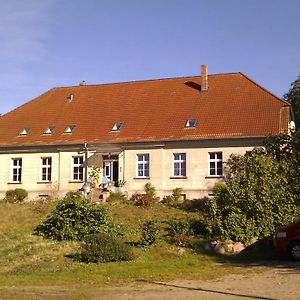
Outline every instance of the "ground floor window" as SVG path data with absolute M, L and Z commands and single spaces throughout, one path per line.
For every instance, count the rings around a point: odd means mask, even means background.
M 20 183 L 22 179 L 22 159 L 20 158 L 15 158 L 13 159 L 12 160 L 11 178 L 12 183 L 13 182 L 17 182 Z
M 141 178 L 148 177 L 149 177 L 149 154 L 137 154 L 137 177 Z
M 222 176 L 223 174 L 223 157 L 222 152 L 213 152 L 209 153 L 209 175 L 212 176 Z
M 52 158 L 50 157 L 44 157 L 42 158 L 41 159 L 41 181 L 43 181 L 50 182 L 51 180 L 52 162 Z
M 77 181 L 83 181 L 83 156 L 74 156 L 73 159 L 73 166 L 72 171 L 73 169 L 72 176 L 72 180 Z
M 176 177 L 182 177 L 186 176 L 186 153 L 173 153 L 173 176 Z

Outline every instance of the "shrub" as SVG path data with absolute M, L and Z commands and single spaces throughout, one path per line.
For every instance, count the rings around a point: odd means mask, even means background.
M 189 200 L 187 199 L 182 203 L 181 208 L 187 211 L 202 211 L 206 208 L 205 207 L 210 200 L 208 197 L 206 197 L 202 198 Z
M 7 190 L 6 193 L 5 200 L 8 202 L 15 202 L 15 191 L 13 190 Z
M 15 196 L 17 201 L 22 201 L 28 196 L 28 192 L 24 189 L 20 188 L 16 188 L 15 191 Z
M 172 207 L 178 207 L 181 201 L 181 198 L 182 188 L 176 188 L 172 190 L 172 195 L 168 195 L 163 197 L 162 201 L 161 201 L 162 203 Z
M 144 194 L 140 194 L 136 193 L 131 196 L 130 201 L 133 202 L 134 205 L 139 206 L 151 206 L 153 204 L 158 202 L 159 200 L 159 198 L 150 196 L 151 195 Z
M 138 243 L 139 246 L 142 247 L 150 246 L 151 245 L 157 243 L 160 237 L 160 228 L 159 224 L 157 220 L 149 220 L 147 221 L 146 221 L 140 225 L 141 237 L 141 238 Z
M 126 195 L 120 192 L 110 192 L 108 198 L 107 196 L 106 202 L 125 202 L 127 199 Z
M 28 193 L 25 189 L 19 188 L 14 189 L 16 190 L 10 190 L 6 191 L 6 198 L 5 196 L 6 201 L 10 202 L 14 202 L 16 201 L 20 202 L 24 200 L 28 195 Z
M 58 203 L 56 207 L 42 224 L 36 227 L 35 233 L 51 239 L 64 240 L 82 240 L 86 235 L 100 232 L 107 233 L 118 236 L 118 235 L 122 235 L 122 230 L 121 226 L 112 223 L 112 219 L 107 209 L 94 202 L 90 202 L 84 198 L 80 192 L 69 192 L 62 201 Z
M 144 187 L 144 192 L 145 190 L 146 195 L 152 198 L 155 198 L 156 194 L 156 188 L 150 183 L 146 183 Z
M 85 262 L 91 262 L 95 263 L 102 262 L 108 262 L 129 261 L 133 259 L 133 255 L 130 247 L 122 241 L 116 238 L 104 233 L 93 234 L 88 236 L 84 239 L 84 243 L 82 245 L 82 251 L 80 255 L 81 260 Z
M 193 235 L 194 233 L 191 227 L 191 221 L 189 220 L 177 220 L 175 219 L 168 222 L 167 233 L 167 235 L 172 237 L 176 235 Z
M 296 203 L 296 195 L 292 194 L 287 176 L 288 170 L 287 165 L 285 161 L 276 161 L 271 156 L 267 155 L 260 149 L 254 149 L 243 156 L 239 155 L 231 155 L 227 162 L 226 179 L 226 184 L 218 185 L 215 190 L 215 197 L 209 201 L 204 213 L 206 225 L 210 236 L 215 239 L 221 238 L 246 243 L 253 238 L 262 238 L 274 235 L 277 228 L 293 221 L 299 213 L 299 207 Z

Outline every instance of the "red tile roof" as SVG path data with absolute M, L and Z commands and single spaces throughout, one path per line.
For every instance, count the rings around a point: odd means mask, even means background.
M 192 139 L 275 135 L 288 130 L 289 112 L 289 104 L 275 96 L 241 73 L 211 75 L 208 76 L 208 92 L 200 91 L 201 77 L 199 76 L 164 79 L 107 84 L 74 86 L 54 88 L 8 113 L 0 117 L 0 146 L 11 145 L 59 144 L 89 142 L 115 142 Z M 185 128 L 187 119 L 197 119 L 197 128 Z M 120 131 L 111 131 L 114 124 L 119 122 L 124 123 Z M 56 125 L 52 134 L 42 134 L 50 125 Z M 70 125 L 76 125 L 72 134 L 67 134 L 63 131 Z M 18 136 L 23 128 L 32 128 L 26 136 Z

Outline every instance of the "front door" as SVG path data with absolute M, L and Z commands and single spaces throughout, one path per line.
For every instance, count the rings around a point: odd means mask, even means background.
M 108 161 L 104 161 L 103 164 L 103 175 L 109 182 L 113 182 L 116 186 L 118 182 L 118 161 L 114 160 L 110 160 Z

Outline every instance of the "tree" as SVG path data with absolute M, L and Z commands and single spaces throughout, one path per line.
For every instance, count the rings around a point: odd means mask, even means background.
M 288 165 L 285 160 L 277 161 L 270 155 L 266 154 L 263 149 L 254 149 L 243 155 L 231 155 L 226 164 L 225 180 L 227 184 L 216 187 L 214 199 L 208 203 L 206 218 L 207 225 L 211 235 L 215 238 L 231 239 L 237 241 L 248 242 L 254 237 L 261 238 L 270 236 L 274 234 L 277 228 L 293 221 L 300 211 L 295 201 L 295 195 L 290 191 L 288 173 L 289 175 Z
M 296 128 L 299 128 L 296 130 L 299 130 L 300 126 L 300 76 L 298 76 L 298 77 L 291 85 L 291 87 L 288 93 L 284 95 L 284 97 L 287 101 L 291 103 L 295 120 Z

